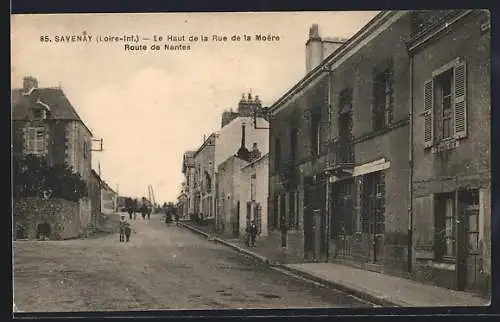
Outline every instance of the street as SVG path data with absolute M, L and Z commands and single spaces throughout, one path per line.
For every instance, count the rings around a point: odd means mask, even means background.
M 90 238 L 61 241 L 14 241 L 14 286 L 15 304 L 20 311 L 30 312 L 133 310 L 258 308 L 365 307 L 370 305 L 343 293 L 321 287 L 278 272 L 263 264 L 254 261 L 225 246 L 207 240 L 175 225 L 165 226 L 160 215 L 153 215 L 150 220 L 139 219 L 132 221 L 133 231 L 130 243 L 118 243 L 118 234 L 99 235 Z

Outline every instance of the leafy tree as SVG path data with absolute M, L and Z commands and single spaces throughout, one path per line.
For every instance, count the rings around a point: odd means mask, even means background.
M 30 154 L 22 158 L 15 156 L 13 160 L 13 172 L 14 198 L 39 197 L 44 197 L 45 193 L 54 198 L 58 198 L 75 201 L 87 195 L 87 185 L 78 173 L 73 173 L 72 168 L 66 165 L 57 165 L 49 166 L 45 158 Z

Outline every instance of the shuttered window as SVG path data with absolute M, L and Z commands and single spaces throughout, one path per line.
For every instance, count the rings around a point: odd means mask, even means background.
M 432 79 L 425 82 L 424 87 L 424 147 L 427 148 L 431 147 L 433 145 L 434 137 L 434 100 L 433 96 L 434 92 L 433 80 Z
M 424 109 L 423 113 L 424 123 L 424 148 L 429 148 L 443 140 L 447 140 L 451 139 L 458 140 L 467 137 L 467 102 L 466 98 L 467 90 L 467 85 L 466 66 L 465 62 L 456 59 L 433 73 L 433 78 L 425 82 L 423 88 L 424 100 Z
M 42 156 L 46 154 L 46 132 L 44 127 L 26 127 L 25 130 L 25 154 L 32 154 Z
M 466 66 L 464 62 L 457 64 L 454 69 L 454 99 L 455 121 L 454 134 L 457 139 L 463 138 L 467 136 L 467 131 L 466 90 Z

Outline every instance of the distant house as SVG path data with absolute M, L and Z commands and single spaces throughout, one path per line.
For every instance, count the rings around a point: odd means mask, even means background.
M 114 213 L 116 208 L 117 194 L 105 181 L 101 179 L 102 183 L 100 192 L 101 192 L 100 196 L 101 200 L 101 212 L 105 214 L 110 214 Z
M 186 206 L 184 209 L 184 213 L 181 214 L 181 217 L 186 218 L 190 217 L 195 213 L 194 196 L 196 180 L 195 179 L 195 170 L 194 155 L 197 151 L 186 151 L 183 156 L 182 167 L 182 172 L 184 176 L 185 180 L 185 184 L 182 191 L 186 194 Z

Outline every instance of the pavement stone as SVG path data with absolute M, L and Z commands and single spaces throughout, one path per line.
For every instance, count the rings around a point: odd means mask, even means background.
M 215 240 L 249 256 L 253 257 L 265 263 L 276 266 L 316 282 L 318 282 L 353 295 L 357 297 L 375 304 L 387 307 L 461 307 L 488 306 L 491 301 L 469 292 L 463 292 L 420 283 L 404 278 L 373 272 L 335 263 L 303 263 L 289 264 L 269 259 L 261 252 L 262 248 L 257 247 L 252 250 L 238 245 L 239 240 L 228 241 L 218 236 Z M 195 227 L 190 223 L 182 223 L 183 226 L 196 232 L 208 235 L 201 226 Z

